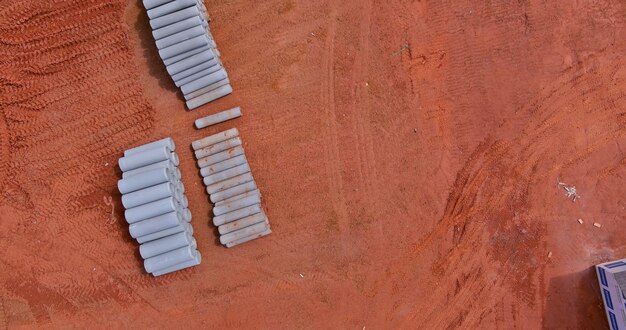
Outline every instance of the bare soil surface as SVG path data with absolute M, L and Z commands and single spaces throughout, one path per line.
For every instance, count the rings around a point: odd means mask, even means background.
M 185 325 L 219 328 L 426 328 L 586 329 L 607 327 L 592 265 L 626 256 L 623 226 L 626 213 L 626 6 L 623 1 L 483 1 L 477 0 L 207 1 L 212 27 L 235 93 L 191 112 L 185 110 L 183 100 L 158 57 L 140 1 L 1 1 L 0 15 L 0 327 L 168 327 Z M 116 164 L 124 149 L 170 135 L 177 142 L 196 238 L 204 260 L 200 266 L 157 278 L 144 274 L 136 243 L 130 238 L 116 187 L 120 174 Z M 210 206 L 189 146 L 191 141 L 233 127 L 239 128 L 274 234 L 230 250 L 220 246 L 210 221 Z M 200 131 L 193 128 L 195 118 L 241 105 L 244 117 Z M 558 181 L 577 188 L 579 200 L 568 199 Z

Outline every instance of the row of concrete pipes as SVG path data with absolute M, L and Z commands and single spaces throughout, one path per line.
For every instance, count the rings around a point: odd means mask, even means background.
M 207 12 L 202 0 L 142 0 L 147 12 L 159 55 L 176 86 L 180 88 L 186 101 L 186 105 L 190 110 L 232 93 L 232 88 L 226 72 L 220 59 L 220 54 L 209 28 Z
M 201 256 L 197 249 L 197 244 L 193 236 L 193 229 L 190 223 L 192 216 L 188 208 L 188 202 L 178 166 L 179 160 L 173 139 L 169 138 L 162 139 L 124 151 L 124 157 L 119 159 L 118 163 L 122 173 L 122 179 L 118 181 L 118 188 L 122 196 L 122 203 L 125 209 L 125 218 L 129 225 L 129 234 L 141 244 L 139 250 L 144 262 L 146 272 L 158 276 L 200 264 Z
M 229 248 L 272 233 L 268 219 L 261 206 L 261 194 L 252 175 L 249 163 L 246 158 L 238 130 L 234 128 L 193 142 L 192 145 L 206 190 L 213 204 L 213 224 L 218 227 L 221 243 Z

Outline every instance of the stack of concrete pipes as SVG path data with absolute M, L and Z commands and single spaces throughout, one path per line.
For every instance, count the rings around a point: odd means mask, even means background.
M 185 188 L 180 179 L 179 159 L 175 151 L 174 141 L 170 138 L 166 138 L 124 151 L 124 157 L 119 159 L 119 166 L 122 171 L 122 179 L 118 181 L 118 188 L 122 196 L 122 203 L 125 209 L 125 218 L 128 223 L 131 236 L 140 243 L 140 254 L 144 260 L 145 271 L 154 275 L 158 276 L 200 264 L 202 255 L 196 250 L 196 242 L 192 235 L 191 214 L 188 208 L 188 200 L 184 194 Z
M 220 242 L 228 248 L 253 240 L 271 233 L 269 222 L 261 206 L 261 195 L 251 173 L 250 167 L 245 156 L 238 130 L 234 128 L 193 142 L 192 144 L 203 181 L 210 197 L 210 201 L 214 203 L 213 212 L 213 224 L 218 227 L 220 235 Z
M 142 0 L 149 18 L 153 36 L 156 42 L 159 54 L 176 86 L 180 88 L 184 96 L 188 108 L 193 109 L 217 99 L 232 93 L 232 88 L 225 70 L 220 60 L 216 45 L 209 29 L 206 8 L 201 0 Z

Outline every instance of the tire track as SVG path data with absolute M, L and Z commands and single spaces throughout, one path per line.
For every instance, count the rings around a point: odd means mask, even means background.
M 29 286 L 11 282 L 20 276 L 1 274 L 0 279 L 5 285 L 3 295 L 14 286 L 19 289 L 9 292 L 29 302 L 37 323 L 45 324 L 51 321 L 46 306 L 55 306 L 65 313 L 77 313 L 76 306 L 112 301 L 123 306 L 144 301 L 135 291 L 137 286 L 100 270 L 130 260 L 119 244 L 101 244 L 105 242 L 123 242 L 101 214 L 110 214 L 111 209 L 103 204 L 102 196 L 114 190 L 114 160 L 127 143 L 141 139 L 153 129 L 153 111 L 144 98 L 137 77 L 126 29 L 121 20 L 125 2 L 71 1 L 46 2 L 24 1 L 8 6 L 0 4 L 0 22 L 12 21 L 10 25 L 0 23 L 0 88 L 8 92 L 0 95 L 0 109 L 4 126 L 1 130 L 4 181 L 2 193 L 3 206 L 22 211 L 21 217 L 10 218 L 3 225 L 13 231 L 12 237 L 39 237 L 38 241 L 22 240 L 0 241 L 0 248 L 7 249 L 10 244 L 27 256 L 28 264 L 40 264 L 39 270 L 32 273 L 19 262 L 25 256 L 9 252 L 2 260 L 14 265 L 14 274 L 29 274 Z M 46 245 L 62 258 L 49 259 L 37 250 Z M 91 268 L 76 270 L 77 265 L 98 265 L 91 274 Z
M 513 294 L 517 302 L 506 301 L 515 311 L 543 311 L 544 273 L 545 264 L 537 260 L 537 256 L 546 255 L 545 244 L 541 242 L 547 224 L 539 219 L 532 219 L 524 215 L 529 207 L 527 194 L 535 182 L 546 182 L 557 176 L 560 170 L 584 160 L 601 147 L 626 138 L 626 132 L 624 87 L 606 86 L 606 77 L 593 77 L 596 72 L 583 74 L 577 73 L 555 82 L 531 106 L 535 105 L 533 116 L 518 137 L 511 141 L 484 140 L 477 148 L 459 173 L 449 198 L 443 217 L 428 236 L 411 247 L 403 257 L 393 262 L 387 272 L 393 274 L 405 268 L 407 264 L 432 264 L 432 275 L 422 273 L 414 280 L 433 281 L 433 292 L 424 292 L 408 287 L 402 297 L 421 296 L 430 303 L 417 302 L 409 308 L 412 312 L 403 324 L 429 324 L 438 327 L 454 327 L 473 328 L 492 323 L 490 310 L 497 307 L 484 302 L 498 303 L 506 296 Z M 561 134 L 567 127 L 583 126 L 591 121 L 606 129 L 588 136 L 590 148 L 579 150 L 560 144 Z M 586 95 L 595 111 L 576 110 L 576 117 L 571 113 L 572 105 L 579 102 L 580 95 Z M 546 155 L 561 153 L 569 156 L 559 160 L 556 167 L 545 167 Z M 437 278 L 458 278 L 456 287 L 448 285 L 437 285 Z M 393 283 L 404 283 L 411 280 L 397 275 L 387 279 Z M 454 313 L 439 314 L 443 308 Z M 480 308 L 472 307 L 480 301 Z M 498 182 L 503 177 L 506 182 Z
M 327 140 L 324 148 L 326 172 L 328 176 L 327 183 L 329 187 L 334 212 L 329 220 L 329 225 L 340 231 L 344 231 L 346 226 L 344 222 L 348 217 L 343 194 L 343 182 L 341 165 L 341 159 L 339 149 L 339 130 L 337 120 L 335 101 L 335 88 L 334 63 L 335 57 L 334 48 L 336 35 L 337 13 L 336 8 L 331 7 L 325 45 L 325 53 L 323 72 L 324 75 L 322 84 L 321 97 L 324 103 L 325 137 Z

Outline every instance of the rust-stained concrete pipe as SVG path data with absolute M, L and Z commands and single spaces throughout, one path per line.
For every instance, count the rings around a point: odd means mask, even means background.
M 243 174 L 211 185 L 206 188 L 207 193 L 212 194 L 234 187 L 253 180 L 252 174 L 248 172 Z
M 239 132 L 236 128 L 232 128 L 222 132 L 200 139 L 192 142 L 192 148 L 195 150 L 210 146 L 217 143 L 234 138 L 239 136 Z

